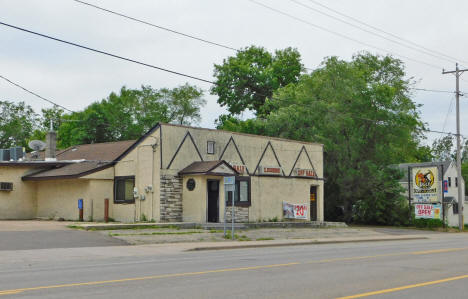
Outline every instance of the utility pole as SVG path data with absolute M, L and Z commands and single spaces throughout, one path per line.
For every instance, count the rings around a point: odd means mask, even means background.
M 460 95 L 459 84 L 459 79 L 462 73 L 468 70 L 468 69 L 464 69 L 460 70 L 456 62 L 456 67 L 454 71 L 447 71 L 443 70 L 441 74 L 448 74 L 452 73 L 455 74 L 456 80 L 456 119 L 457 135 L 456 133 L 457 139 L 457 151 L 456 155 L 457 163 L 457 174 L 458 180 L 457 178 L 458 192 L 458 207 L 459 229 L 462 232 L 464 228 L 463 210 L 464 212 L 464 195 L 462 191 L 462 186 L 461 163 L 461 145 L 460 122 L 459 99 Z

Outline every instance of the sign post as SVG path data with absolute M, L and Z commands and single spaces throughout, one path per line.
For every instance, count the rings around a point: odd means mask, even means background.
M 234 203 L 235 199 L 234 195 L 235 189 L 235 176 L 230 176 L 228 177 L 224 177 L 225 202 L 224 209 L 224 237 L 226 237 L 226 218 L 227 212 L 226 212 L 228 200 L 230 197 L 232 204 L 232 211 L 231 215 L 232 221 L 232 225 L 231 236 L 233 240 L 234 238 Z M 228 197 L 226 197 L 226 196 L 226 191 L 228 195 Z
M 81 199 L 78 199 L 78 203 L 79 215 L 79 221 L 83 221 L 83 199 L 79 198 Z

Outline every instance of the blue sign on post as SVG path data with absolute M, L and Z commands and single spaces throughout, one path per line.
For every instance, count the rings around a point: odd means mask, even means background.
M 78 199 L 78 209 L 81 210 L 83 209 L 83 199 Z
M 448 193 L 448 182 L 449 181 L 445 180 L 443 182 L 443 191 L 444 193 Z

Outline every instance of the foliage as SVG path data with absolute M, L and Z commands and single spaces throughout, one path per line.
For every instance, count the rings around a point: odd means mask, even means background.
M 13 146 L 18 146 L 27 147 L 27 143 L 29 138 L 37 126 L 38 122 L 38 116 L 31 107 L 23 102 L 15 103 L 7 101 L 0 101 L 0 148 L 9 148 Z
M 434 161 L 447 161 L 452 160 L 452 161 L 456 160 L 456 152 L 453 151 L 454 143 L 454 137 L 456 137 L 449 134 L 435 140 L 432 145 L 432 152 L 434 156 Z
M 64 120 L 58 131 L 58 141 L 61 148 L 79 144 L 104 142 L 136 139 L 141 136 L 158 122 L 176 122 L 182 124 L 189 124 L 200 119 L 200 109 L 205 103 L 201 90 L 188 84 L 171 89 L 164 88 L 159 90 L 144 85 L 139 89 L 129 89 L 122 87 L 119 94 L 111 93 L 109 97 L 99 102 L 93 103 L 80 112 L 64 115 Z
M 262 128 L 264 135 L 281 137 L 324 144 L 324 176 L 327 180 L 325 186 L 326 201 L 325 206 L 326 219 L 331 220 L 357 221 L 385 224 L 404 223 L 403 219 L 408 217 L 407 209 L 403 205 L 398 184 L 398 177 L 387 165 L 417 160 L 428 154 L 426 149 L 420 147 L 420 142 L 423 137 L 421 130 L 424 126 L 419 117 L 418 107 L 410 98 L 411 82 L 406 79 L 402 62 L 389 56 L 383 57 L 362 53 L 354 56 L 351 61 L 344 61 L 334 57 L 327 58 L 320 67 L 308 75 L 303 75 L 298 82 L 279 89 L 272 98 L 265 102 L 266 110 L 272 111 L 264 120 L 254 119 L 247 128 Z M 237 126 L 238 130 L 246 130 L 246 124 L 232 119 L 223 119 L 222 129 Z
M 444 224 L 442 220 L 438 219 L 424 219 L 420 218 L 422 219 L 414 219 L 412 225 L 419 228 L 430 228 L 428 229 L 443 227 Z
M 218 95 L 218 103 L 222 106 L 227 106 L 228 110 L 231 114 L 239 114 L 246 110 L 254 110 L 257 116 L 263 116 L 268 115 L 270 111 L 266 110 L 264 104 L 265 100 L 273 95 L 274 91 L 291 83 L 296 83 L 303 69 L 299 52 L 295 49 L 291 48 L 287 48 L 283 50 L 276 50 L 274 54 L 268 52 L 265 48 L 252 46 L 237 52 L 236 56 L 229 57 L 223 60 L 223 64 L 219 65 L 215 64 L 214 68 L 215 85 L 211 88 L 211 93 Z

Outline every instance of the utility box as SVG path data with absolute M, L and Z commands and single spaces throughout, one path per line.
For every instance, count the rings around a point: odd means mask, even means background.
M 10 159 L 10 149 L 0 149 L 0 161 L 9 161 Z
M 15 160 L 13 161 L 17 161 L 22 158 L 23 158 L 23 148 L 21 147 L 12 147 L 14 148 L 10 148 L 10 159 Z

